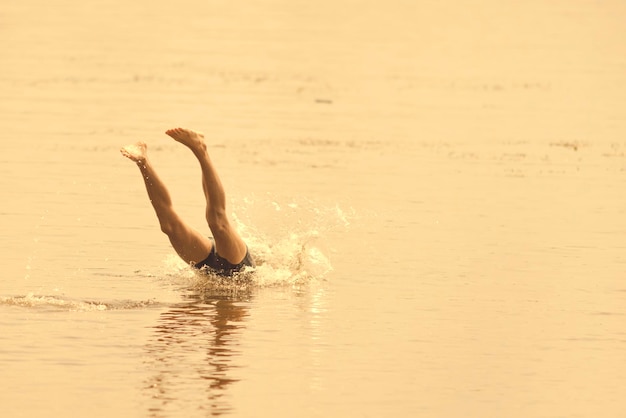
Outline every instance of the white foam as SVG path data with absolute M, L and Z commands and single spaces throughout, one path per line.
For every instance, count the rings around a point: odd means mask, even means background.
M 101 303 L 95 302 L 78 301 L 70 300 L 53 296 L 47 296 L 43 295 L 39 296 L 29 292 L 27 295 L 0 298 L 0 304 L 7 305 L 34 308 L 71 311 L 98 311 L 107 310 L 107 306 Z
M 0 298 L 0 305 L 16 306 L 21 307 L 38 309 L 44 311 L 76 311 L 80 312 L 99 311 L 130 309 L 139 309 L 159 305 L 159 303 L 153 300 L 139 301 L 123 300 L 125 301 L 109 301 L 105 302 L 99 301 L 77 300 L 55 296 L 37 295 L 33 293 L 29 293 L 23 296 L 13 296 Z

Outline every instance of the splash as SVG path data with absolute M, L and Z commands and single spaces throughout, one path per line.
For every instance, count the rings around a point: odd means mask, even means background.
M 270 196 L 260 198 L 248 197 L 236 209 L 233 219 L 242 235 L 248 244 L 257 264 L 254 280 L 257 285 L 266 286 L 307 283 L 313 281 L 324 280 L 333 269 L 329 255 L 332 250 L 332 232 L 347 227 L 350 223 L 351 214 L 345 212 L 338 205 L 325 206 L 310 200 L 297 201 L 292 199 L 285 202 Z
M 250 270 L 232 278 L 222 278 L 205 274 L 199 274 L 175 256 L 168 256 L 165 261 L 165 275 L 182 285 L 190 286 L 199 290 L 224 291 L 241 291 L 252 286 L 266 287 L 271 286 L 299 285 L 326 280 L 333 269 L 330 257 L 333 234 L 349 226 L 354 215 L 352 211 L 346 212 L 337 205 L 324 206 L 309 200 L 297 201 L 292 199 L 285 202 L 268 196 L 260 198 L 252 196 L 235 205 L 232 216 L 233 222 L 248 245 L 257 265 L 252 275 Z
M 345 211 L 336 204 L 325 205 L 309 200 L 282 199 L 269 196 L 259 198 L 251 196 L 236 204 L 231 204 L 234 208 L 232 218 L 242 236 L 248 245 L 257 265 L 253 272 L 247 271 L 234 277 L 225 278 L 202 273 L 191 268 L 173 253 L 167 256 L 158 271 L 144 272 L 138 271 L 134 273 L 144 275 L 161 284 L 164 289 L 168 288 L 176 295 L 188 291 L 215 295 L 245 297 L 254 287 L 297 286 L 328 280 L 333 270 L 331 259 L 334 241 L 342 238 L 342 233 L 355 217 L 354 210 Z M 85 300 L 56 295 L 52 296 L 29 293 L 25 295 L 0 297 L 0 305 L 28 308 L 43 312 L 56 311 L 73 311 L 86 312 L 154 308 L 168 305 L 168 301 L 160 300 Z

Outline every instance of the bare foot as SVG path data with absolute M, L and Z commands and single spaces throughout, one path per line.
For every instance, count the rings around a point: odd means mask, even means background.
M 188 147 L 192 150 L 199 150 L 206 149 L 206 147 L 203 134 L 189 129 L 181 128 L 173 128 L 175 129 L 170 129 L 165 132 L 166 134 L 174 139 L 178 142 Z
M 128 145 L 123 147 L 120 151 L 124 156 L 137 163 L 145 163 L 147 156 L 147 147 L 146 143 L 140 141 L 134 144 Z

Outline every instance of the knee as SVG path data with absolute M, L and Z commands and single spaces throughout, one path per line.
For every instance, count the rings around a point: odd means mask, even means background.
M 229 222 L 227 217 L 224 211 L 207 211 L 206 215 L 206 219 L 211 230 L 213 234 L 219 234 L 228 230 L 229 228 Z
M 167 221 L 162 221 L 164 222 L 160 222 L 160 227 L 162 232 L 168 236 L 174 235 L 179 228 L 177 224 L 176 223 Z

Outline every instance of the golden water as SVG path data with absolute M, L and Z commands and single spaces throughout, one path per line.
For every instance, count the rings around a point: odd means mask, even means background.
M 618 0 L 592 1 L 317 1 L 58 1 L 24 0 L 0 8 L 0 214 L 4 268 L 0 278 L 0 408 L 4 417 L 75 416 L 188 417 L 224 414 L 243 417 L 312 416 L 479 417 L 623 417 L 626 411 L 623 393 L 625 330 L 626 142 L 626 4 Z M 261 265 L 252 286 L 223 285 L 195 275 L 177 260 L 157 224 L 136 168 L 117 153 L 120 146 L 142 138 L 171 192 L 177 209 L 193 225 L 206 231 L 199 170 L 191 154 L 163 134 L 164 129 L 180 125 L 204 131 L 226 187 L 233 216 Z

